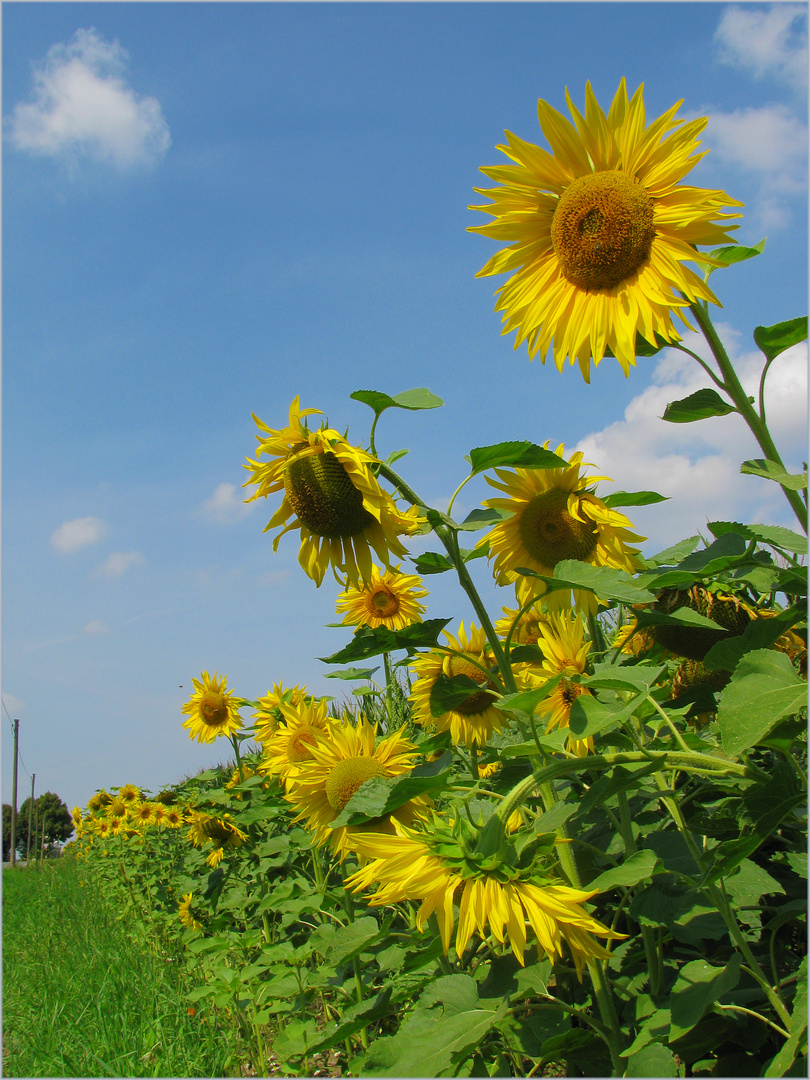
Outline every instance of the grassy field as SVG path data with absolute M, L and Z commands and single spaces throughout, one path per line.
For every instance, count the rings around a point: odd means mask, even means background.
M 191 1011 L 184 996 L 190 987 L 176 956 L 164 955 L 158 946 L 134 939 L 125 922 L 106 906 L 85 881 L 81 864 L 69 858 L 46 863 L 42 869 L 3 869 L 3 1075 L 15 1077 L 209 1077 L 241 1075 L 231 1032 L 219 1029 L 215 1017 Z

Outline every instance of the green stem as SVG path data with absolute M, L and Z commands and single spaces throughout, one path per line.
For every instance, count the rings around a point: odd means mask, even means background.
M 383 652 L 383 658 L 386 684 L 385 689 L 385 695 L 386 713 L 388 718 L 389 730 L 393 730 L 395 721 L 393 708 L 392 693 L 392 686 L 393 676 L 391 667 L 390 656 L 389 652 Z
M 240 753 L 239 750 L 237 735 L 230 735 L 229 739 L 234 749 L 236 762 L 240 780 L 240 783 L 244 783 L 244 777 Z
M 661 992 L 663 973 L 661 958 L 655 943 L 655 934 L 652 926 L 640 925 L 642 940 L 648 967 L 650 986 L 650 995 L 655 1000 Z M 625 855 L 628 859 L 637 852 L 637 846 L 633 835 L 628 802 L 626 792 L 622 790 L 617 794 L 620 817 L 620 831 L 625 849 Z
M 621 1056 L 621 1046 L 619 1041 L 620 1027 L 611 991 L 602 962 L 594 960 L 588 963 L 598 1007 L 604 1024 L 607 1031 L 604 1037 L 609 1049 L 615 1077 L 624 1075 L 627 1063 Z
M 758 1012 L 739 1006 L 714 1003 L 713 1009 L 718 1010 L 732 1010 L 758 1019 L 769 1026 L 786 1039 L 790 1038 L 790 1034 L 786 1031 Z
M 776 448 L 767 426 L 752 404 L 742 385 L 709 317 L 707 305 L 701 302 L 694 302 L 689 306 L 711 349 L 723 377 L 723 389 L 747 424 L 767 459 L 784 468 L 784 464 Z M 784 493 L 805 532 L 807 532 L 807 509 L 797 491 L 782 487 Z

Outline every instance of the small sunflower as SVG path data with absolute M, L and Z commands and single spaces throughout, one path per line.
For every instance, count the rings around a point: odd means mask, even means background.
M 179 809 L 175 807 L 169 807 L 166 811 L 163 823 L 165 827 L 175 829 L 182 827 L 185 820 L 183 812 Z
M 629 531 L 633 525 L 624 515 L 608 507 L 589 486 L 599 480 L 610 479 L 603 476 L 581 476 L 582 452 L 571 455 L 567 468 L 495 470 L 498 480 L 485 477 L 490 485 L 505 493 L 509 497 L 484 500 L 484 505 L 509 512 L 510 516 L 496 525 L 478 544 L 488 547 L 490 559 L 494 556 L 493 572 L 498 585 L 514 583 L 521 606 L 537 594 L 551 611 L 570 606 L 570 593 L 563 589 L 543 596 L 544 584 L 537 579 L 519 574 L 520 567 L 551 578 L 558 561 L 574 559 L 598 566 L 609 566 L 633 573 L 642 568 L 638 550 L 628 544 L 645 539 Z M 597 600 L 593 593 L 574 589 L 575 605 L 592 614 L 596 612 Z M 555 452 L 559 458 L 565 453 L 562 443 Z
M 258 768 L 261 773 L 277 777 L 286 787 L 296 777 L 302 763 L 312 759 L 312 748 L 317 745 L 319 737 L 326 734 L 329 724 L 327 713 L 328 702 L 324 700 L 306 699 L 295 705 L 284 702 L 281 706 L 283 719 L 272 736 L 263 743 L 264 754 Z
M 128 805 L 121 799 L 120 796 L 113 797 L 112 801 L 105 807 L 106 817 L 121 817 L 125 815 L 127 811 Z
M 131 784 L 124 784 L 118 791 L 118 798 L 128 805 L 130 805 L 138 801 L 141 795 L 140 789 Z
M 541 685 L 560 673 L 564 677 L 549 696 L 538 704 L 537 710 L 547 721 L 547 733 L 556 728 L 569 728 L 571 707 L 578 696 L 591 694 L 587 688 L 570 680 L 571 675 L 585 673 L 587 658 L 592 642 L 584 642 L 584 625 L 581 615 L 563 611 L 550 615 L 548 624 L 541 627 L 538 644 L 543 652 L 543 661 L 540 667 L 534 669 Z M 594 750 L 593 738 L 577 739 L 569 735 L 568 750 L 581 757 Z
M 398 567 L 381 574 L 376 566 L 372 566 L 371 580 L 360 588 L 350 585 L 339 595 L 336 607 L 338 613 L 344 612 L 343 625 L 369 626 L 373 628 L 383 626 L 395 631 L 422 620 L 426 608 L 417 601 L 429 594 L 417 575 L 402 574 Z
M 282 718 L 281 705 L 286 704 L 294 707 L 299 705 L 308 697 L 306 686 L 301 687 L 297 685 L 285 690 L 283 686 L 283 682 L 279 682 L 263 697 L 257 700 L 258 709 L 253 715 L 255 726 L 255 737 L 258 742 L 263 743 L 269 739 L 275 733 Z
M 375 745 L 377 728 L 362 719 L 356 726 L 348 722 L 330 725 L 328 734 L 322 735 L 311 748 L 311 757 L 302 761 L 285 797 L 299 813 L 294 821 L 303 821 L 315 835 L 315 841 L 320 847 L 328 842 L 333 850 L 341 859 L 352 849 L 355 836 L 371 828 L 392 829 L 390 818 L 367 825 L 329 828 L 330 823 L 336 818 L 363 783 L 373 777 L 394 777 L 410 771 L 418 754 L 416 746 L 404 737 L 404 728 L 387 736 Z M 411 823 L 422 813 L 427 801 L 421 796 L 394 811 L 391 816 Z
M 131 808 L 130 815 L 133 822 L 142 827 L 147 827 L 156 823 L 156 804 L 146 801 L 144 801 Z
M 300 410 L 298 397 L 291 403 L 288 428 L 272 430 L 254 416 L 258 428 L 267 435 L 258 435 L 258 457 L 265 455 L 270 461 L 248 460 L 246 467 L 253 475 L 243 486 L 258 485 L 258 490 L 248 501 L 284 490 L 283 502 L 264 530 L 284 526 L 272 544 L 275 551 L 282 535 L 300 526 L 301 546 L 299 560 L 306 573 L 320 586 L 329 566 L 344 573 L 353 585 L 370 582 L 372 571 L 371 549 L 387 567 L 392 553 L 400 558 L 407 554 L 398 537 L 412 533 L 419 527 L 416 508 L 401 512 L 370 471 L 376 459 L 361 449 L 353 446 L 335 430 L 324 426 L 312 433 L 300 418 L 321 410 Z
M 502 608 L 503 617 L 495 622 L 494 629 L 499 636 L 504 639 L 512 632 L 511 641 L 512 645 L 537 644 L 540 632 L 540 626 L 548 621 L 548 612 L 542 611 L 539 604 L 534 604 L 520 614 L 520 609 Z
M 469 208 L 491 215 L 496 220 L 469 230 L 509 244 L 488 261 L 476 276 L 513 272 L 501 289 L 495 310 L 503 312 L 503 335 L 517 329 L 515 349 L 527 340 L 530 359 L 539 351 L 543 364 L 551 344 L 557 369 L 578 360 L 585 381 L 589 382 L 591 357 L 596 366 L 610 348 L 626 374 L 635 362 L 637 333 L 651 343 L 681 340 L 672 320 L 673 313 L 689 328 L 683 309 L 696 300 L 719 303 L 704 281 L 683 263 L 711 261 L 697 252 L 696 246 L 729 243 L 727 220 L 741 216 L 722 212 L 723 208 L 743 206 L 724 192 L 680 185 L 682 179 L 706 153 L 697 152 L 707 117 L 686 122 L 675 118 L 680 101 L 647 127 L 641 86 L 629 101 L 623 78 L 606 117 L 587 82 L 584 119 L 565 92 L 574 125 L 542 99 L 538 103 L 539 122 L 553 153 L 505 132 L 509 145 L 499 147 L 515 164 L 480 169 L 500 187 L 475 190 L 493 203 Z
M 452 742 L 482 747 L 496 731 L 508 724 L 508 717 L 496 707 L 495 685 L 486 673 L 494 668 L 494 659 L 489 652 L 484 631 L 471 624 L 469 639 L 462 620 L 457 639 L 443 630 L 450 652 L 434 650 L 417 656 L 410 665 L 416 677 L 409 699 L 413 706 L 413 720 L 425 727 L 435 727 L 438 732 L 450 731 Z M 449 677 L 466 675 L 482 687 L 447 712 L 437 717 L 432 715 L 430 702 L 431 692 L 441 674 Z
M 596 891 L 577 890 L 555 882 L 538 881 L 534 873 L 501 865 L 489 871 L 474 863 L 442 835 L 441 828 L 423 834 L 397 824 L 395 836 L 371 833 L 355 838 L 355 849 L 369 861 L 345 882 L 354 891 L 377 888 L 367 901 L 372 905 L 390 905 L 406 900 L 422 902 L 416 914 L 419 932 L 433 911 L 437 915 L 444 952 L 448 953 L 455 921 L 454 904 L 458 890 L 458 927 L 455 940 L 456 955 L 461 957 L 474 931 L 486 938 L 487 928 L 502 945 L 507 941 L 520 964 L 524 965 L 527 920 L 535 935 L 540 957 L 546 954 L 554 962 L 562 956 L 564 941 L 574 961 L 579 979 L 588 960 L 608 958 L 610 953 L 590 935 L 595 934 L 609 939 L 623 937 L 597 921 L 581 907 Z
M 181 712 L 189 714 L 182 726 L 189 729 L 189 738 L 196 738 L 199 743 L 211 743 L 220 735 L 229 736 L 242 728 L 242 721 L 238 713 L 239 703 L 227 689 L 227 681 L 225 677 L 218 679 L 217 672 L 211 678 L 206 670 L 201 675 L 201 681 L 191 678 L 196 691 L 188 702 L 181 707 Z
M 178 916 L 182 924 L 187 928 L 197 930 L 201 929 L 202 924 L 192 913 L 193 902 L 194 902 L 193 892 L 183 895 L 183 896 L 178 908 Z
M 74 827 L 77 828 L 82 825 L 82 811 L 80 807 L 74 806 L 71 812 L 71 816 Z
M 108 837 L 111 833 L 111 825 L 109 820 L 105 818 L 97 818 L 94 824 L 95 832 L 99 838 L 104 839 Z
M 228 812 L 218 816 L 191 809 L 188 816 L 190 827 L 187 838 L 194 847 L 202 847 L 210 843 L 213 849 L 206 859 L 207 864 L 214 869 L 219 865 L 226 848 L 233 849 L 241 847 L 248 840 L 248 835 L 238 827 Z
M 87 804 L 92 813 L 98 813 L 109 804 L 112 800 L 111 796 L 104 790 L 100 790 L 91 797 Z

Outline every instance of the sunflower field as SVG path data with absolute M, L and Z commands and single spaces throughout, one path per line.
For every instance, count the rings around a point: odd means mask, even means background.
M 806 555 L 807 475 L 788 472 L 768 430 L 765 405 L 767 371 L 785 349 L 807 338 L 806 317 L 753 331 L 763 359 L 758 399 L 746 393 L 710 318 L 711 275 L 762 253 L 730 239 L 740 204 L 726 194 L 681 183 L 698 159 L 703 120 L 679 121 L 677 105 L 647 125 L 641 88 L 630 98 L 622 81 L 606 114 L 587 85 L 583 115 L 568 97 L 570 120 L 541 100 L 538 114 L 548 150 L 507 133 L 507 163 L 481 170 L 497 186 L 481 190 L 491 222 L 473 230 L 506 244 L 479 273 L 511 275 L 497 294 L 504 330 L 544 361 L 577 363 L 587 383 L 601 360 L 615 358 L 625 371 L 665 347 L 681 349 L 678 325 L 703 333 L 713 361 L 692 354 L 710 385 L 668 406 L 663 420 L 680 424 L 737 412 L 762 453 L 740 468 L 781 486 L 799 528 L 720 521 L 648 558 L 625 510 L 663 500 L 655 491 L 596 493 L 606 478 L 564 447 L 518 440 L 474 448 L 446 511 L 428 506 L 377 443 L 379 422 L 388 409 L 429 410 L 444 404 L 426 389 L 354 392 L 372 411 L 367 442 L 358 446 L 295 399 L 279 428 L 256 418 L 258 446 L 246 463 L 248 499 L 269 499 L 274 549 L 287 532 L 299 531 L 301 569 L 317 586 L 333 587 L 346 643 L 325 661 L 349 692 L 321 699 L 275 672 L 263 673 L 264 697 L 204 670 L 183 710 L 190 739 L 227 746 L 230 762 L 153 795 L 129 781 L 74 809 L 73 851 L 86 878 L 154 940 L 179 943 L 198 984 L 188 994 L 189 1016 L 250 1050 L 242 1076 L 806 1076 Z M 425 579 L 454 574 L 472 613 L 467 622 L 427 616 Z M 499 614 L 488 611 L 469 571 L 478 559 L 486 560 L 505 600 Z M 452 517 L 455 498 L 470 479 L 483 476 L 494 492 L 461 522 Z

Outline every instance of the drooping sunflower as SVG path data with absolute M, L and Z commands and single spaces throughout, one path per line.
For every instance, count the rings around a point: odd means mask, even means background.
M 623 937 L 594 919 L 581 905 L 596 893 L 576 889 L 551 881 L 538 880 L 535 873 L 502 864 L 488 871 L 475 864 L 460 850 L 453 854 L 453 845 L 433 821 L 429 830 L 418 832 L 398 824 L 393 835 L 368 833 L 355 838 L 355 850 L 369 861 L 345 881 L 353 891 L 375 888 L 367 903 L 376 906 L 394 904 L 404 900 L 422 901 L 416 916 L 419 932 L 433 911 L 437 915 L 444 952 L 448 953 L 455 921 L 454 904 L 457 892 L 461 889 L 455 946 L 456 954 L 461 957 L 474 931 L 486 938 L 487 928 L 502 945 L 508 942 L 519 963 L 524 966 L 527 921 L 534 932 L 540 958 L 545 954 L 554 962 L 563 955 L 563 941 L 572 955 L 579 979 L 588 960 L 609 958 L 609 952 L 590 935 L 595 934 L 608 939 Z
M 383 626 L 393 630 L 400 630 L 421 620 L 426 608 L 417 601 L 428 595 L 428 590 L 423 587 L 421 580 L 417 575 L 402 574 L 398 566 L 381 574 L 376 566 L 372 566 L 371 580 L 360 588 L 350 585 L 339 595 L 336 606 L 337 613 L 345 612 L 342 624 L 375 627 Z
M 328 702 L 324 700 L 307 699 L 295 704 L 283 702 L 280 707 L 283 719 L 278 725 L 274 734 L 263 743 L 263 757 L 258 767 L 260 773 L 277 777 L 286 786 L 296 777 L 302 763 L 312 758 L 312 748 L 317 745 L 319 736 L 326 734 L 329 724 L 327 713 Z
M 104 790 L 98 790 L 89 800 L 87 806 L 92 813 L 97 814 L 108 805 L 112 800 L 111 796 Z
M 744 205 L 721 191 L 685 186 L 679 183 L 706 153 L 697 151 L 707 117 L 686 122 L 675 118 L 680 101 L 647 127 L 641 85 L 629 101 L 623 78 L 606 117 L 587 82 L 584 118 L 565 93 L 574 124 L 543 100 L 538 101 L 539 122 L 552 153 L 506 132 L 508 143 L 499 147 L 515 164 L 480 169 L 500 187 L 475 190 L 493 203 L 469 208 L 491 215 L 495 221 L 469 229 L 509 244 L 486 263 L 477 276 L 513 272 L 501 289 L 495 310 L 503 312 L 503 335 L 517 329 L 515 348 L 527 340 L 530 359 L 539 352 L 543 363 L 552 341 L 555 364 L 561 371 L 566 357 L 579 363 L 585 381 L 589 382 L 591 357 L 596 366 L 610 348 L 626 374 L 635 362 L 637 333 L 650 343 L 673 342 L 681 339 L 672 322 L 673 313 L 689 328 L 683 309 L 698 299 L 720 304 L 709 287 L 683 263 L 708 261 L 694 246 L 729 243 L 727 220 L 742 216 L 722 209 Z
M 194 917 L 192 910 L 194 902 L 193 892 L 184 894 L 178 908 L 178 916 L 182 924 L 187 928 L 196 930 L 201 929 L 202 924 L 198 919 Z
M 267 435 L 258 435 L 258 458 L 264 455 L 269 461 L 247 460 L 246 468 L 253 474 L 244 486 L 257 485 L 258 489 L 246 502 L 284 489 L 283 502 L 264 530 L 284 526 L 272 544 L 275 551 L 283 534 L 300 526 L 301 547 L 298 561 L 319 587 L 329 566 L 342 571 L 353 585 L 371 582 L 372 552 L 388 567 L 391 554 L 403 558 L 406 552 L 398 537 L 414 532 L 419 525 L 416 508 L 400 512 L 390 495 L 381 488 L 370 468 L 376 459 L 361 449 L 353 446 L 337 431 L 325 426 L 311 432 L 301 418 L 321 410 L 300 408 L 298 396 L 291 403 L 288 427 L 274 431 L 254 416 L 258 428 Z
M 248 840 L 248 835 L 236 825 L 230 814 L 224 813 L 218 816 L 192 809 L 187 817 L 190 827 L 187 838 L 194 847 L 203 847 L 210 843 L 213 849 L 205 860 L 212 869 L 218 867 L 226 848 L 233 849 L 241 847 Z
M 521 567 L 551 578 L 558 561 L 576 559 L 593 565 L 613 567 L 632 573 L 642 569 L 638 549 L 628 545 L 645 539 L 630 531 L 632 524 L 623 514 L 607 506 L 589 486 L 609 477 L 580 475 L 583 455 L 577 451 L 571 456 L 565 469 L 494 469 L 498 479 L 485 478 L 490 485 L 505 493 L 509 497 L 484 500 L 484 505 L 508 512 L 510 516 L 496 525 L 478 544 L 488 547 L 490 559 L 494 557 L 493 573 L 498 584 L 505 585 L 514 582 L 519 602 L 523 605 L 536 595 L 551 610 L 570 606 L 570 591 L 560 590 L 544 595 L 545 585 L 537 579 L 517 573 Z M 593 593 L 574 589 L 574 605 L 590 613 L 596 613 L 597 600 Z M 555 450 L 558 458 L 564 455 L 564 444 Z
M 547 721 L 547 733 L 556 728 L 569 728 L 571 709 L 578 696 L 591 694 L 589 690 L 579 683 L 571 681 L 570 675 L 585 673 L 588 653 L 592 643 L 584 640 L 584 624 L 581 616 L 564 610 L 551 615 L 547 624 L 541 626 L 538 643 L 543 653 L 543 663 L 534 669 L 541 685 L 560 673 L 564 676 L 552 692 L 538 704 L 537 710 Z M 594 750 L 593 738 L 577 739 L 569 735 L 567 747 L 573 753 L 581 757 Z
M 437 731 L 449 731 L 453 742 L 483 747 L 493 733 L 508 724 L 508 717 L 496 707 L 495 685 L 488 674 L 494 667 L 494 660 L 489 650 L 484 631 L 471 624 L 469 638 L 461 621 L 457 639 L 447 631 L 443 631 L 450 652 L 435 650 L 417 656 L 410 665 L 416 677 L 409 699 L 413 706 L 413 720 L 425 727 L 435 727 Z M 431 692 L 441 674 L 449 677 L 465 675 L 483 687 L 440 716 L 432 716 L 430 701 Z
M 328 843 L 335 854 L 342 859 L 353 847 L 355 836 L 372 828 L 378 831 L 392 830 L 391 817 L 411 823 L 423 813 L 428 803 L 424 797 L 418 797 L 396 810 L 388 818 L 365 825 L 329 828 L 330 823 L 336 818 L 363 783 L 373 777 L 393 777 L 411 771 L 419 750 L 404 736 L 404 727 L 375 743 L 378 728 L 361 719 L 357 726 L 349 722 L 331 724 L 327 735 L 321 735 L 311 748 L 311 757 L 300 762 L 296 775 L 290 782 L 285 797 L 299 813 L 294 821 L 302 821 L 315 835 L 315 841 L 320 847 Z
M 182 726 L 189 729 L 189 737 L 201 743 L 212 743 L 219 735 L 229 736 L 242 728 L 242 721 L 238 712 L 239 702 L 227 688 L 227 678 L 218 679 L 216 671 L 212 678 L 207 671 L 202 671 L 201 680 L 191 679 L 196 690 L 187 703 L 181 707 L 181 712 L 189 714 Z
M 308 696 L 306 686 L 295 686 L 285 689 L 281 680 L 272 687 L 264 697 L 257 699 L 258 708 L 253 715 L 255 726 L 255 739 L 262 744 L 269 739 L 275 733 L 279 723 L 283 719 L 280 705 L 284 703 L 295 707 L 302 703 Z

